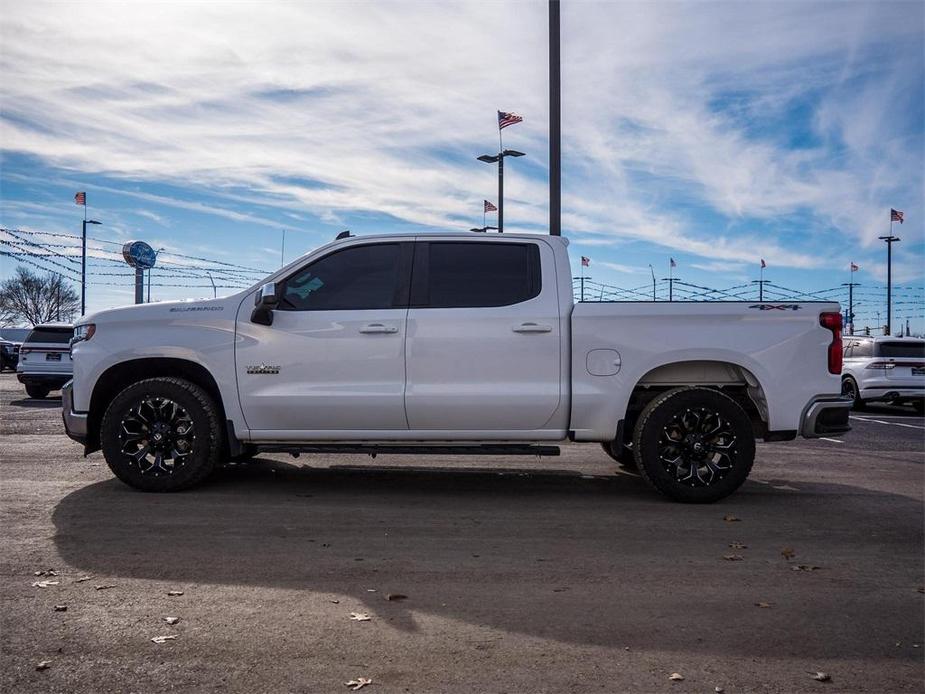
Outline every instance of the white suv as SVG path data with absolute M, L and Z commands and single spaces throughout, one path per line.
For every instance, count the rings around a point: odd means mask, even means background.
M 843 393 L 853 398 L 855 408 L 861 408 L 868 402 L 887 402 L 893 404 L 912 404 L 920 415 L 925 407 L 925 341 L 920 339 L 882 336 L 844 336 L 844 356 L 842 376 Z
M 47 397 L 51 390 L 59 389 L 72 378 L 73 367 L 70 351 L 70 341 L 73 334 L 73 327 L 68 324 L 49 323 L 35 326 L 30 332 L 21 346 L 17 368 L 17 379 L 25 385 L 25 390 L 30 397 L 39 399 Z

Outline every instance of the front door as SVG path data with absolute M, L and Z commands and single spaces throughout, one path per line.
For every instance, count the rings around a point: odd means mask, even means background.
M 254 439 L 337 438 L 336 431 L 383 431 L 408 429 L 404 410 L 405 358 L 404 350 L 412 244 L 399 242 L 355 243 L 314 260 L 282 281 L 281 299 L 270 327 L 249 321 L 253 304 L 247 301 L 239 310 L 236 347 L 236 366 L 240 399 L 245 419 Z

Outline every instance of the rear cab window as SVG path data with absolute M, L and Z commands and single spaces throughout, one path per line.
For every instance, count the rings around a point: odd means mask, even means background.
M 412 280 L 411 305 L 420 308 L 462 308 L 510 306 L 527 301 L 539 295 L 541 290 L 541 272 L 539 250 L 535 243 L 450 241 L 423 241 L 416 244 Z
M 877 356 L 883 358 L 908 358 L 925 359 L 925 342 L 917 341 L 890 341 L 888 342 L 880 342 L 877 346 Z

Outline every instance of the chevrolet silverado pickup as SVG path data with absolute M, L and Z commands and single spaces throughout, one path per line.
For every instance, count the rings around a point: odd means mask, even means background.
M 837 303 L 741 302 L 574 302 L 566 239 L 549 236 L 432 234 L 340 238 L 306 255 L 248 290 L 219 299 L 139 305 L 103 311 L 79 320 L 72 339 L 74 378 L 63 390 L 63 415 L 68 436 L 84 445 L 85 454 L 101 449 L 115 477 L 142 491 L 174 491 L 202 482 L 217 465 L 263 452 L 442 453 L 557 455 L 560 441 L 599 442 L 618 463 L 635 469 L 653 488 L 680 502 L 713 502 L 733 492 L 746 480 L 754 461 L 756 440 L 777 441 L 846 433 L 851 402 L 841 397 L 841 313 Z

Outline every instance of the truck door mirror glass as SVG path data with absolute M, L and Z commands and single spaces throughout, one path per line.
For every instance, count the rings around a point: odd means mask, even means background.
M 255 302 L 255 307 L 252 312 L 251 321 L 255 323 L 270 326 L 273 322 L 273 310 L 279 303 L 278 289 L 276 283 L 271 282 L 263 285 L 257 295 Z

